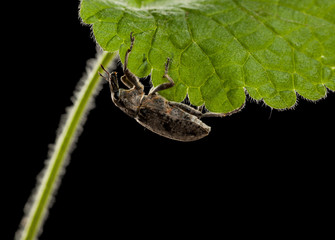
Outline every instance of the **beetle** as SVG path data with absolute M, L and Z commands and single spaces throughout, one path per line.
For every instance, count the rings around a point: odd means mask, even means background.
M 131 42 L 130 47 L 126 52 L 123 68 L 124 74 L 121 78 L 122 83 L 129 89 L 123 89 L 119 87 L 117 76 L 117 72 L 108 72 L 101 64 L 101 69 L 107 74 L 107 78 L 99 72 L 100 76 L 106 79 L 109 83 L 112 101 L 116 106 L 128 115 L 136 120 L 140 124 L 151 131 L 164 137 L 179 141 L 185 142 L 198 140 L 208 135 L 211 128 L 199 119 L 204 117 L 224 117 L 240 111 L 243 106 L 231 112 L 222 114 L 209 112 L 203 113 L 200 109 L 195 109 L 188 105 L 181 103 L 170 101 L 159 95 L 158 92 L 173 87 L 174 83 L 173 79 L 168 75 L 168 71 L 170 63 L 170 58 L 166 58 L 165 71 L 163 77 L 169 81 L 151 88 L 147 96 L 144 92 L 144 87 L 137 76 L 130 72 L 128 68 L 128 60 L 134 44 L 135 38 L 131 32 L 130 37 Z

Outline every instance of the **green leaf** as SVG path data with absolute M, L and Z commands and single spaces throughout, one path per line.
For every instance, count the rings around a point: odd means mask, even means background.
M 246 93 L 255 100 L 262 100 L 271 107 L 281 109 L 292 107 L 297 102 L 297 93 L 310 100 L 317 100 L 326 96 L 327 89 L 335 91 L 335 0 L 185 0 L 181 1 L 165 0 L 132 0 L 117 0 L 82 0 L 81 5 L 80 16 L 85 23 L 93 25 L 93 32 L 97 42 L 104 50 L 112 52 L 118 50 L 122 61 L 130 43 L 129 32 L 134 32 L 135 44 L 129 60 L 129 69 L 138 76 L 143 77 L 151 73 L 154 86 L 166 81 L 162 78 L 167 57 L 173 58 L 169 73 L 177 85 L 160 93 L 170 100 L 182 101 L 188 93 L 192 105 L 204 104 L 212 112 L 229 112 L 241 106 L 245 101 Z

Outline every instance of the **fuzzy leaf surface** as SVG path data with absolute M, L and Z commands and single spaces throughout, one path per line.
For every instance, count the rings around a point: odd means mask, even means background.
M 122 62 L 130 43 L 129 34 L 134 31 L 135 41 L 129 60 L 129 69 L 140 78 L 151 74 L 154 86 L 167 81 L 162 77 L 164 73 L 164 65 L 168 57 L 172 58 L 169 74 L 177 84 L 173 88 L 159 92 L 168 99 L 180 102 L 188 95 L 191 103 L 198 106 L 204 104 L 212 112 L 229 112 L 240 107 L 245 102 L 246 94 L 256 100 L 262 100 L 271 107 L 281 109 L 292 107 L 297 102 L 297 93 L 310 100 L 317 100 L 326 96 L 327 89 L 335 91 L 335 0 L 330 0 L 155 0 L 81 0 L 80 16 L 84 22 L 93 26 L 93 32 L 97 42 L 106 51 L 119 51 Z

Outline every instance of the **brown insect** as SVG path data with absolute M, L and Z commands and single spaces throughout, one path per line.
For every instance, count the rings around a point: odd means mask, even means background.
M 127 67 L 129 55 L 133 47 L 135 38 L 130 34 L 131 43 L 130 48 L 126 51 L 125 60 L 123 68 L 124 74 L 120 80 L 130 89 L 125 89 L 119 88 L 119 86 L 116 72 L 109 73 L 101 64 L 101 67 L 109 77 L 104 77 L 100 72 L 99 74 L 109 82 L 111 93 L 111 98 L 115 105 L 128 115 L 133 118 L 144 127 L 164 137 L 180 141 L 194 141 L 203 138 L 209 134 L 211 128 L 200 120 L 202 117 L 223 117 L 228 116 L 239 111 L 242 107 L 231 112 L 223 114 L 212 113 L 210 112 L 202 113 L 202 111 L 195 109 L 188 105 L 181 103 L 169 101 L 157 94 L 160 91 L 170 88 L 174 86 L 174 81 L 168 74 L 168 70 L 170 62 L 170 58 L 168 58 L 165 67 L 165 74 L 162 76 L 169 81 L 159 85 L 151 89 L 147 96 L 144 92 L 144 86 L 140 83 L 139 78 L 129 71 Z

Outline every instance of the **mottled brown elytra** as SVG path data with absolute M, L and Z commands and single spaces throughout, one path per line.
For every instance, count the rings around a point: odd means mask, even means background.
M 230 115 L 239 111 L 243 106 L 231 112 L 222 114 L 209 112 L 204 113 L 183 103 L 169 101 L 156 93 L 162 90 L 170 88 L 174 86 L 174 81 L 168 74 L 168 70 L 170 62 L 170 58 L 168 58 L 165 67 L 165 74 L 162 76 L 170 82 L 161 84 L 156 87 L 151 89 L 147 96 L 144 92 L 144 86 L 140 83 L 139 78 L 129 71 L 127 67 L 129 55 L 133 47 L 135 38 L 130 34 L 131 43 L 130 48 L 126 51 L 124 66 L 124 74 L 120 80 L 130 89 L 125 89 L 119 88 L 119 86 L 116 72 L 109 73 L 101 64 L 101 66 L 108 76 L 106 77 L 99 73 L 104 78 L 109 82 L 112 100 L 116 106 L 143 126 L 148 129 L 164 137 L 180 141 L 194 141 L 203 138 L 209 134 L 211 128 L 200 120 L 203 117 L 222 117 Z

